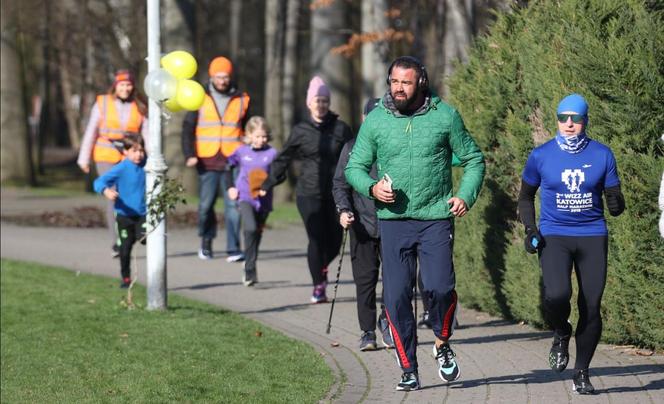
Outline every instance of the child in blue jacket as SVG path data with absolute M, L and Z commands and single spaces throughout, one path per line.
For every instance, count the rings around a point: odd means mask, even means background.
M 145 235 L 145 217 L 146 213 L 145 190 L 146 183 L 144 167 L 145 163 L 145 155 L 143 138 L 136 134 L 128 134 L 122 141 L 123 160 L 94 181 L 94 190 L 114 202 L 116 221 L 120 247 L 120 257 L 122 282 L 120 288 L 128 288 L 131 283 L 130 261 L 133 244 Z M 114 185 L 117 190 L 113 189 Z

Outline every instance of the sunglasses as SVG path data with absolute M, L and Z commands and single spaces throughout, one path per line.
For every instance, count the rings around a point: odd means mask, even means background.
M 585 117 L 584 115 L 572 114 L 557 114 L 557 118 L 560 123 L 566 123 L 569 118 L 571 118 L 572 122 L 576 124 L 581 123 L 584 121 Z

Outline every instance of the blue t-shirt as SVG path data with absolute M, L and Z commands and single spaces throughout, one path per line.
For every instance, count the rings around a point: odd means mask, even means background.
M 141 165 L 137 165 L 128 159 L 125 159 L 114 166 L 107 172 L 95 180 L 93 185 L 95 192 L 102 194 L 105 189 L 116 185 L 119 196 L 115 201 L 114 205 L 116 213 L 125 216 L 144 216 L 146 212 L 145 194 L 146 188 L 146 179 L 144 167 L 144 161 Z
M 607 235 L 607 228 L 603 210 L 602 194 L 605 188 L 616 186 L 620 184 L 614 155 L 608 147 L 591 139 L 583 151 L 573 154 L 561 150 L 556 141 L 552 139 L 532 151 L 526 163 L 522 177 L 525 182 L 533 186 L 541 188 L 540 197 L 540 232 L 544 235 L 575 236 L 586 236 Z

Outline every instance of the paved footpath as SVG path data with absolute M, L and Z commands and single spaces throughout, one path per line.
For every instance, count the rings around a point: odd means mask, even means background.
M 576 396 L 571 391 L 571 369 L 557 375 L 547 367 L 547 355 L 552 334 L 489 316 L 480 312 L 462 308 L 459 317 L 461 325 L 453 337 L 453 344 L 461 370 L 461 379 L 447 385 L 437 377 L 431 351 L 433 336 L 430 331 L 420 330 L 418 354 L 423 389 L 408 393 L 394 391 L 394 387 L 400 375 L 393 349 L 362 353 L 357 349 L 359 334 L 350 266 L 347 253 L 343 266 L 331 333 L 325 334 L 330 304 L 312 305 L 307 303 L 312 289 L 306 263 L 306 238 L 301 227 L 266 230 L 259 258 L 259 282 L 255 288 L 246 288 L 241 283 L 242 264 L 228 264 L 221 258 L 201 262 L 197 257 L 198 240 L 195 229 L 175 230 L 168 234 L 168 291 L 231 309 L 310 344 L 322 355 L 335 374 L 335 384 L 325 400 L 337 403 L 376 402 L 387 403 L 626 403 L 664 403 L 664 355 L 642 356 L 630 348 L 600 345 L 592 362 L 591 379 L 600 394 L 593 396 Z M 38 262 L 118 278 L 118 262 L 110 257 L 105 229 L 44 228 L 22 227 L 2 222 L 0 248 L 2 257 Z M 103 206 L 104 201 L 95 196 L 74 198 L 36 197 L 24 192 L 2 189 L 2 215 L 31 211 L 69 209 L 85 205 Z M 145 248 L 139 245 L 139 282 L 145 284 Z M 214 245 L 217 250 L 226 244 L 221 236 Z M 331 266 L 331 280 L 336 275 L 336 260 Z M 575 348 L 572 342 L 571 351 L 573 364 Z

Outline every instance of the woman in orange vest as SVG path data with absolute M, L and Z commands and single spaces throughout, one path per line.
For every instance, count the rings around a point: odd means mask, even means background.
M 89 121 L 82 142 L 77 162 L 82 171 L 87 174 L 90 172 L 90 159 L 94 161 L 98 175 L 102 175 L 123 159 L 122 155 L 114 143 L 124 138 L 125 133 L 142 134 L 143 139 L 148 140 L 148 128 L 145 103 L 139 97 L 136 91 L 134 77 L 129 70 L 118 70 L 115 75 L 113 84 L 107 94 L 98 95 L 95 103 L 92 108 Z M 106 216 L 109 233 L 112 239 L 112 256 L 117 258 L 119 251 L 116 235 L 113 202 L 107 204 Z

